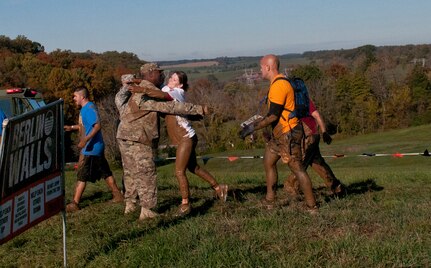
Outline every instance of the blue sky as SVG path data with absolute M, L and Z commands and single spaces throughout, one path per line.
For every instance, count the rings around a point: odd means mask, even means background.
M 89 50 L 100 53 L 106 51 L 125 51 L 134 53 L 143 60 L 159 61 L 168 60 L 213 58 L 227 56 L 258 56 L 270 53 L 281 54 L 327 49 L 348 49 L 367 44 L 372 44 L 377 46 L 431 43 L 431 0 L 245 0 L 185 0 L 181 1 L 163 0 L 144 1 L 130 0 L 0 0 L 0 35 L 5 35 L 13 39 L 22 34 L 31 40 L 42 44 L 47 52 L 57 49 L 81 52 Z

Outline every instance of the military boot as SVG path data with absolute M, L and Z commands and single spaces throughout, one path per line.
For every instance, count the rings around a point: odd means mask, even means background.
M 139 221 L 142 221 L 148 219 L 154 218 L 158 216 L 158 214 L 157 213 L 152 211 L 152 210 L 142 207 L 141 210 L 141 212 L 139 217 Z
M 135 211 L 136 209 L 136 204 L 134 202 L 126 201 L 125 210 L 124 209 L 124 214 L 129 214 Z

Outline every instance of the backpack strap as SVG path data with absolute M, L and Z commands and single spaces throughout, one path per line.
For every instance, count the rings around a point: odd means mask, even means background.
M 280 80 L 284 80 L 286 81 L 291 85 L 292 85 L 289 79 L 288 78 L 283 76 L 284 77 L 278 77 L 270 84 L 273 85 L 276 81 Z M 284 110 L 290 111 L 289 112 L 293 113 L 294 111 L 288 109 L 284 107 L 283 106 Z M 266 99 L 266 100 L 270 99 L 268 98 L 269 94 L 269 91 L 268 91 Z M 286 120 L 282 115 L 281 117 L 286 121 Z
M 271 84 L 271 86 L 276 82 L 279 80 L 285 80 L 290 84 L 291 84 L 288 78 L 284 76 L 280 77 L 278 77 L 274 79 L 274 80 Z M 279 119 L 273 130 L 273 133 L 275 133 L 277 128 L 280 128 L 281 125 L 278 124 L 280 124 Z M 287 120 L 281 113 L 280 118 L 282 119 L 286 122 L 287 122 L 292 118 L 288 117 Z M 294 113 L 291 110 L 286 108 L 284 104 L 283 109 L 284 110 L 286 110 L 290 112 L 290 113 Z M 269 90 L 266 98 L 268 101 L 269 97 Z M 273 134 L 276 136 L 279 136 L 277 135 Z M 290 125 L 289 126 L 290 128 Z
M 277 77 L 271 84 L 271 85 L 275 83 L 276 81 L 281 80 L 285 80 L 289 82 L 289 79 L 288 78 L 283 76 L 284 77 Z

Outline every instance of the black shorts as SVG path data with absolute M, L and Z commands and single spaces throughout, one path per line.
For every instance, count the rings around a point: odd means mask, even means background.
M 77 173 L 78 181 L 89 182 L 95 182 L 101 178 L 105 179 L 110 176 L 112 176 L 112 172 L 106 159 L 104 155 L 100 156 L 84 155 L 81 159 L 79 164 Z

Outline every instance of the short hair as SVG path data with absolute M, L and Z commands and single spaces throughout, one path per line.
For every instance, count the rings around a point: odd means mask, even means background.
M 75 89 L 74 92 L 82 92 L 83 97 L 88 99 L 89 95 L 89 90 L 85 87 L 79 87 Z

